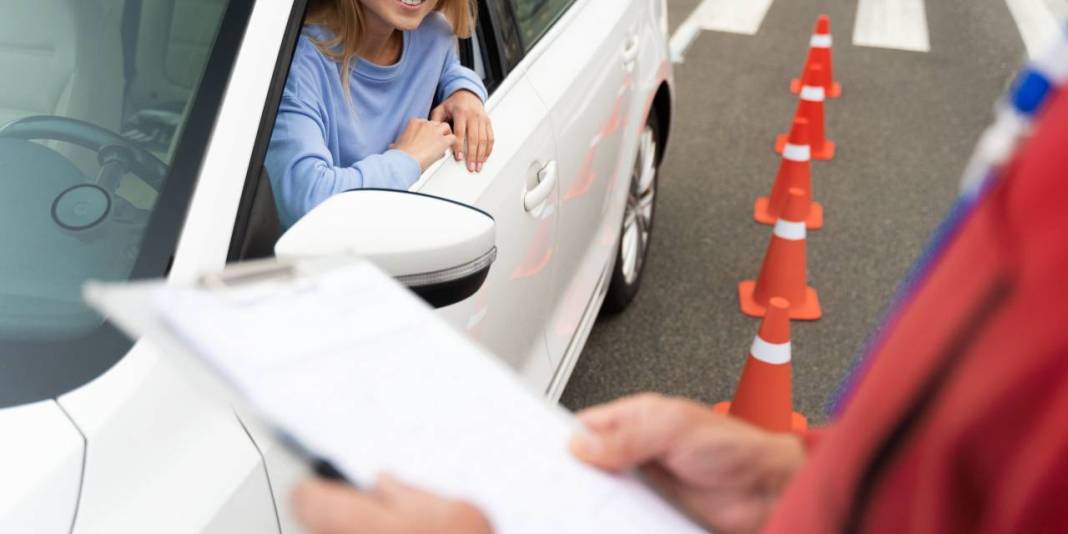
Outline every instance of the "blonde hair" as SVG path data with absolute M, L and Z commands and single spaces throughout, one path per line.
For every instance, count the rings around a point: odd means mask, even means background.
M 346 98 L 349 98 L 350 80 L 348 74 L 352 62 L 356 56 L 360 35 L 364 31 L 365 17 L 360 0 L 312 0 L 305 23 L 322 25 L 332 32 L 333 37 L 323 40 L 311 40 L 321 53 L 340 64 L 340 75 Z M 455 35 L 460 38 L 468 38 L 473 34 L 477 17 L 475 0 L 440 0 L 434 11 L 442 13 L 451 26 Z

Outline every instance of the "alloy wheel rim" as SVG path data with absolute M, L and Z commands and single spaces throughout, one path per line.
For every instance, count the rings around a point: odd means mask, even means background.
M 622 271 L 625 282 L 629 285 L 634 283 L 641 272 L 649 242 L 653 216 L 653 209 L 656 191 L 656 168 L 655 164 L 656 144 L 652 128 L 647 126 L 642 132 L 625 208 L 621 245 Z

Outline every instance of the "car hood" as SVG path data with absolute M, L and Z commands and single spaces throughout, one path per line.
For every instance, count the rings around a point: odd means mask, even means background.
M 14 407 L 0 409 L 0 471 L 3 475 L 0 485 L 0 532 L 70 533 L 76 510 L 80 488 L 85 445 L 82 435 L 53 399 Z

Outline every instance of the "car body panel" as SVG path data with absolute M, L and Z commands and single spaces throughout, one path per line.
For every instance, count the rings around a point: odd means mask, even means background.
M 625 140 L 634 139 L 632 108 L 635 98 L 634 71 L 638 56 L 639 0 L 579 0 L 535 49 L 528 73 L 538 93 L 550 108 L 559 145 L 561 174 L 561 226 L 569 229 L 560 236 L 560 259 L 554 282 L 554 304 L 547 339 L 554 366 L 560 364 L 595 296 L 595 289 L 607 264 L 613 262 L 634 150 Z
M 284 446 L 274 433 L 263 425 L 255 415 L 238 413 L 239 417 L 250 437 L 259 449 L 265 465 L 269 483 L 274 497 L 279 528 L 282 533 L 302 532 L 302 530 L 289 505 L 289 497 L 297 484 L 313 474 L 306 460 L 298 456 L 290 449 Z
M 460 303 L 438 310 L 439 315 L 480 343 L 521 373 L 533 385 L 543 388 L 552 373 L 545 342 L 544 317 L 549 311 L 553 268 L 559 257 L 556 252 L 559 188 L 554 186 L 543 204 L 530 211 L 525 210 L 524 197 L 537 183 L 538 173 L 557 161 L 554 139 L 547 111 L 521 72 L 512 72 L 507 85 L 498 88 L 486 109 L 495 124 L 510 126 L 497 130 L 493 157 L 488 160 L 481 173 L 471 174 L 461 162 L 445 161 L 416 186 L 420 192 L 447 198 L 475 206 L 493 215 L 496 223 L 497 257 L 483 286 L 474 296 Z
M 165 360 L 146 341 L 141 341 L 112 369 L 88 385 L 61 397 L 59 401 L 86 436 L 88 445 L 78 516 L 72 532 L 102 533 L 142 531 L 150 526 L 154 532 L 211 532 L 213 525 L 241 525 L 244 531 L 266 532 L 277 531 L 277 522 L 260 455 L 227 403 L 208 395 Z
M 633 24 L 616 25 L 628 30 L 616 38 L 616 43 L 622 43 L 635 34 L 639 40 L 639 54 L 632 65 L 624 65 L 624 82 L 614 102 L 623 103 L 621 116 L 617 120 L 606 120 L 600 124 L 622 129 L 623 140 L 618 155 L 618 173 L 611 185 L 616 188 L 615 195 L 608 194 L 595 240 L 601 257 L 591 253 L 584 267 L 586 271 L 573 277 L 569 288 L 564 275 L 558 277 L 556 290 L 563 293 L 556 296 L 558 307 L 547 335 L 550 353 L 554 359 L 554 375 L 546 396 L 555 400 L 561 396 L 592 328 L 606 293 L 617 250 L 622 210 L 631 163 L 636 153 L 638 135 L 646 122 L 657 94 L 662 88 L 666 88 L 670 101 L 674 101 L 674 83 L 669 56 L 666 0 L 640 0 L 628 6 L 634 15 Z M 553 77 L 560 75 L 550 62 L 545 62 L 543 79 L 548 80 L 539 87 L 549 102 L 554 97 L 563 99 L 561 84 L 552 85 Z M 580 211 L 569 212 L 564 192 L 561 227 L 571 228 L 574 224 L 567 215 L 582 216 Z M 598 131 L 590 140 L 590 148 L 599 150 L 603 131 Z M 614 2 L 609 6 L 602 3 L 593 11 L 598 14 L 619 5 Z M 633 98 L 626 104 L 625 88 L 633 89 Z M 586 153 L 583 157 L 583 163 L 590 159 L 590 169 L 597 168 L 591 163 L 595 158 Z M 610 46 L 605 53 L 606 58 L 612 55 Z M 591 183 L 587 177 L 578 184 Z M 565 24 L 570 21 L 565 17 L 559 24 Z M 586 25 L 578 24 L 585 31 Z
M 29 532 L 45 534 L 70 532 L 77 509 L 85 440 L 54 400 L 47 400 L 0 410 L 0 474 L 0 532 L 12 533 Z

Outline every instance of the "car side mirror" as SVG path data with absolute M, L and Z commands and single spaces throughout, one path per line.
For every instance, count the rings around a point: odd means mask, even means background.
M 439 308 L 462 301 L 476 293 L 483 283 L 496 256 L 494 218 L 481 210 L 443 198 L 404 191 L 372 189 L 358 189 L 334 195 L 316 207 L 285 232 L 275 245 L 275 255 L 281 259 L 302 259 L 342 253 L 351 253 L 367 258 L 432 305 Z

